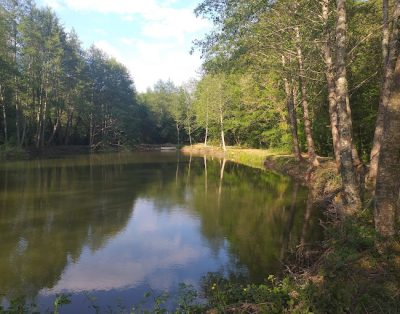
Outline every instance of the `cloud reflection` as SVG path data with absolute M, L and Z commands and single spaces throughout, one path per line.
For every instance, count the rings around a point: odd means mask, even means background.
M 123 232 L 111 241 L 101 250 L 94 252 L 87 248 L 84 249 L 80 259 L 77 263 L 70 264 L 65 270 L 60 281 L 51 289 L 42 289 L 41 294 L 46 295 L 64 292 L 78 292 L 100 290 L 109 290 L 135 287 L 147 281 L 151 289 L 169 289 L 171 284 L 176 283 L 175 273 L 169 270 L 183 268 L 190 263 L 203 259 L 208 259 L 210 254 L 206 248 L 200 249 L 195 249 L 190 240 L 185 235 L 185 230 L 199 229 L 199 221 L 195 220 L 193 216 L 185 215 L 180 210 L 173 210 L 166 213 L 155 212 L 154 203 L 148 200 L 140 199 L 135 204 L 133 210 L 134 214 Z

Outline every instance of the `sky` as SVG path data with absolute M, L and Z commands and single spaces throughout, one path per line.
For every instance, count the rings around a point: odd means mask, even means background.
M 144 92 L 148 87 L 152 87 L 159 79 L 166 80 L 171 79 L 175 84 L 179 85 L 193 77 L 197 77 L 201 63 L 200 56 L 198 52 L 193 55 L 189 54 L 194 39 L 202 38 L 206 32 L 211 30 L 211 22 L 195 17 L 193 11 L 200 0 L 37 0 L 38 6 L 49 6 L 56 12 L 67 31 L 74 29 L 82 41 L 83 47 L 88 48 L 93 44 L 125 65 L 129 70 L 134 80 L 136 89 L 140 92 Z

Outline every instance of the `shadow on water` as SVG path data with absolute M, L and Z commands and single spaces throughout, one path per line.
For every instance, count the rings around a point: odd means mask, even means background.
M 251 282 L 261 282 L 270 274 L 277 274 L 281 269 L 281 262 L 287 251 L 310 240 L 315 234 L 312 210 L 307 204 L 308 191 L 291 180 L 272 173 L 242 166 L 223 160 L 182 156 L 174 153 L 131 153 L 79 156 L 61 159 L 6 163 L 0 166 L 0 294 L 9 299 L 23 295 L 33 298 L 41 295 L 44 289 L 48 295 L 62 291 L 83 295 L 84 291 L 71 291 L 63 285 L 74 272 L 85 273 L 82 269 L 86 255 L 95 257 L 92 272 L 99 268 L 98 276 L 112 281 L 113 272 L 108 273 L 97 264 L 97 260 L 105 260 L 111 265 L 122 265 L 119 276 L 128 276 L 147 263 L 146 274 L 137 282 L 129 282 L 115 288 L 123 298 L 133 302 L 131 295 L 137 287 L 142 293 L 144 287 L 157 288 L 156 278 L 171 282 L 164 287 L 171 290 L 171 284 L 186 280 L 195 285 L 208 271 L 223 270 L 226 275 L 240 276 Z M 113 290 L 112 286 L 106 289 L 90 287 L 99 296 L 107 300 L 107 291 Z M 190 258 L 167 263 L 168 256 L 179 256 L 188 251 Z

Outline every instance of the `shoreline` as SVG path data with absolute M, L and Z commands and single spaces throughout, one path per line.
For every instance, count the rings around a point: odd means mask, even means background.
M 332 202 L 335 197 L 341 190 L 341 182 L 333 159 L 325 157 L 320 157 L 319 159 L 321 166 L 318 168 L 311 168 L 308 163 L 305 154 L 302 161 L 296 161 L 293 155 L 273 150 L 253 149 L 233 147 L 228 147 L 226 151 L 214 146 L 204 146 L 204 144 L 197 144 L 190 146 L 184 146 L 180 151 L 185 154 L 190 154 L 198 156 L 209 156 L 222 159 L 224 158 L 230 161 L 256 168 L 271 171 L 281 175 L 288 176 L 292 178 L 304 186 L 310 187 L 315 203 L 325 202 Z
M 229 304 L 223 308 L 223 313 L 236 313 L 245 312 L 251 307 L 251 313 L 267 312 L 278 309 L 278 312 L 294 313 L 337 313 L 341 312 L 358 313 L 383 312 L 388 313 L 400 311 L 400 239 L 384 252 L 378 252 L 375 243 L 380 240 L 374 229 L 373 210 L 367 201 L 363 210 L 344 220 L 340 219 L 341 206 L 343 206 L 341 195 L 341 180 L 333 159 L 319 157 L 320 167 L 316 168 L 309 167 L 307 160 L 297 162 L 293 155 L 265 150 L 230 148 L 225 152 L 217 147 L 204 147 L 204 145 L 196 145 L 182 148 L 183 153 L 222 158 L 247 165 L 289 176 L 302 183 L 310 189 L 313 206 L 318 206 L 325 216 L 320 223 L 324 230 L 323 240 L 313 243 L 306 247 L 298 247 L 297 252 L 292 252 L 286 262 L 287 272 L 283 277 L 270 279 L 263 285 L 252 285 L 238 288 L 244 291 L 234 304 Z M 217 293 L 229 296 L 237 287 L 229 283 Z M 258 291 L 263 290 L 263 299 L 248 297 L 248 291 Z M 219 313 L 220 307 L 218 303 L 208 313 Z
M 304 160 L 297 162 L 294 156 L 281 151 L 230 147 L 225 152 L 218 147 L 198 144 L 175 149 L 186 155 L 214 157 L 287 176 L 308 187 L 311 195 L 310 202 L 322 212 L 324 217 L 319 222 L 324 231 L 323 240 L 296 247 L 295 251 L 290 251 L 288 258 L 283 262 L 288 271 L 278 277 L 269 276 L 264 284 L 238 285 L 228 279 L 221 279 L 217 287 L 215 280 L 208 282 L 206 287 L 209 305 L 200 309 L 198 313 L 240 313 L 244 312 L 255 313 L 267 312 L 304 313 L 341 313 L 398 312 L 400 304 L 400 239 L 384 253 L 377 251 L 375 244 L 379 238 L 374 229 L 372 208 L 368 205 L 359 213 L 345 221 L 341 221 L 339 214 L 342 205 L 341 196 L 341 181 L 336 169 L 335 162 L 330 158 L 319 157 L 321 166 L 317 168 L 310 167 L 304 154 Z M 33 158 L 67 156 L 81 153 L 90 154 L 89 146 L 51 146 L 39 151 L 27 149 L 23 152 L 37 153 Z M 125 152 L 134 152 L 159 151 L 163 147 L 177 147 L 173 145 L 139 145 L 134 148 L 119 150 Z M 25 160 L 21 158 L 13 160 Z

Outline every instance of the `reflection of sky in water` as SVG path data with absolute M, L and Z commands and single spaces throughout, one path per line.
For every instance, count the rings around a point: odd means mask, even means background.
M 22 295 L 37 297 L 42 310 L 52 308 L 56 294 L 67 293 L 72 295 L 72 303 L 62 310 L 67 313 L 86 313 L 90 304 L 88 295 L 96 298 L 95 304 L 101 306 L 103 313 L 110 306 L 115 310 L 120 299 L 128 308 L 142 300 L 145 292 L 152 290 L 159 292 L 168 290 L 173 296 L 181 282 L 199 287 L 200 279 L 208 272 L 224 270 L 226 274 L 241 275 L 254 282 L 262 282 L 268 274 L 274 274 L 281 268 L 279 260 L 287 248 L 298 244 L 311 230 L 304 219 L 311 216 L 304 211 L 307 192 L 291 182 L 274 174 L 229 163 L 167 154 L 151 153 L 139 153 L 80 156 L 58 160 L 35 161 L 19 163 L 5 163 L 0 165 L 0 288 L 0 294 L 11 298 Z
M 138 302 L 143 296 L 144 291 L 150 290 L 159 291 L 169 291 L 176 288 L 182 282 L 198 286 L 201 276 L 210 271 L 217 271 L 229 261 L 225 243 L 224 248 L 216 255 L 208 246 L 200 232 L 200 218 L 185 212 L 183 208 L 176 208 L 166 211 L 156 211 L 153 203 L 149 200 L 139 199 L 134 203 L 133 214 L 126 228 L 110 241 L 100 250 L 93 252 L 86 246 L 83 250 L 81 256 L 76 263 L 71 262 L 64 271 L 59 282 L 51 289 L 43 289 L 40 293 L 43 304 L 47 304 L 51 297 L 58 293 L 66 293 L 79 294 L 89 290 L 90 295 L 96 296 L 106 304 L 111 304 L 124 294 L 129 293 L 131 302 Z M 119 290 L 118 294 L 111 291 Z M 105 295 L 105 291 L 111 292 Z

